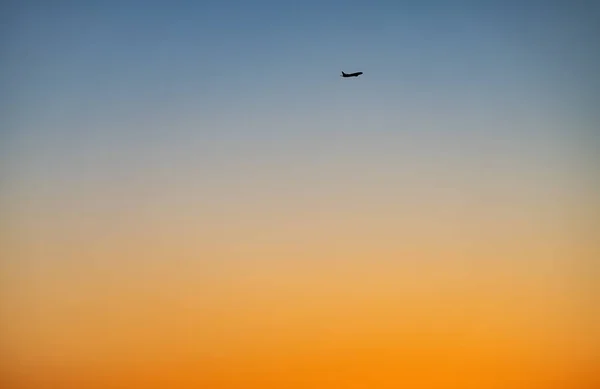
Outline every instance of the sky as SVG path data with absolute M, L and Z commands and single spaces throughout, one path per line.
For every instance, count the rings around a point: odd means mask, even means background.
M 590 384 L 599 362 L 600 333 L 594 328 L 598 247 L 593 234 L 598 218 L 600 120 L 596 106 L 599 96 L 598 7 L 591 2 L 488 2 L 477 6 L 464 3 L 388 1 L 302 1 L 250 1 L 3 2 L 0 32 L 0 135 L 1 373 L 11 388 L 70 387 L 224 388 L 518 388 L 569 388 Z M 341 79 L 340 72 L 364 71 L 359 78 Z

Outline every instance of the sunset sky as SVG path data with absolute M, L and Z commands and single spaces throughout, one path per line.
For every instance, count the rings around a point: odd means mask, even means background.
M 600 367 L 600 332 L 595 327 L 599 252 L 594 236 L 600 201 L 591 194 L 600 189 L 599 45 L 599 7 L 579 2 L 487 2 L 477 7 L 442 2 L 364 1 L 106 1 L 75 2 L 9 1 L 0 5 L 0 375 L 7 388 L 195 388 L 212 389 L 505 388 L 576 389 L 592 385 L 592 370 Z M 341 79 L 342 72 L 364 71 L 360 78 Z

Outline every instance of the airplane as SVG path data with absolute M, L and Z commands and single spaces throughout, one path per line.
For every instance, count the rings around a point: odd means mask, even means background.
M 341 77 L 347 78 L 350 77 L 357 77 L 363 74 L 363 72 L 358 72 L 347 74 L 342 71 Z

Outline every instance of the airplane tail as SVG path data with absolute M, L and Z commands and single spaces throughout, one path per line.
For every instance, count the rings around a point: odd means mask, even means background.
M 341 73 L 343 74 L 340 76 L 347 76 L 345 75 L 347 74 L 342 71 Z

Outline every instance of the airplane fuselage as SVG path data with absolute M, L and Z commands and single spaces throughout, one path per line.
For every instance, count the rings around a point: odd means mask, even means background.
M 345 78 L 352 77 L 357 77 L 363 74 L 363 72 L 348 73 L 350 74 L 344 73 L 342 70 L 342 74 L 341 76 Z

